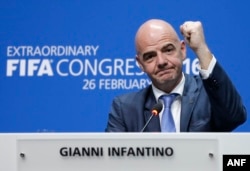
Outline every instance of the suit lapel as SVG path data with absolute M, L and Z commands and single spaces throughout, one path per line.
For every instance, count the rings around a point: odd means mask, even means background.
M 150 85 L 150 88 L 148 96 L 146 101 L 145 104 L 144 117 L 145 123 L 145 125 L 147 121 L 148 121 L 152 114 L 151 115 L 151 110 L 154 104 L 155 106 L 156 102 L 156 101 L 152 91 L 152 87 Z M 153 117 L 148 125 L 145 130 L 145 132 L 158 132 L 162 131 L 160 129 L 160 125 L 159 116 L 153 116 Z
M 187 132 L 191 117 L 193 109 L 199 93 L 198 89 L 198 85 L 197 85 L 195 80 L 192 77 L 185 75 L 185 79 L 186 79 L 183 93 L 182 97 L 181 108 L 181 114 L 180 127 L 180 131 L 183 132 Z

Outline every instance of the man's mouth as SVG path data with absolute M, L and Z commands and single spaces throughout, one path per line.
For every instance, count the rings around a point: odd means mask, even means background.
M 156 72 L 156 75 L 161 76 L 167 74 L 171 72 L 171 69 L 170 68 L 168 69 L 161 70 Z

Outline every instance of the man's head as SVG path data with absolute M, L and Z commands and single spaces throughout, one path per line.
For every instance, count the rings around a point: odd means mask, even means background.
M 153 19 L 145 22 L 138 30 L 135 39 L 136 50 L 137 52 L 136 59 L 138 63 L 141 68 L 149 77 L 154 85 L 158 88 L 166 92 L 170 92 L 180 81 L 182 77 L 182 63 L 186 56 L 186 47 L 184 41 L 180 41 L 176 32 L 170 24 L 162 20 Z

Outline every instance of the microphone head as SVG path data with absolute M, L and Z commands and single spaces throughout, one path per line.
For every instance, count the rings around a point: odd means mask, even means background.
M 156 116 L 160 113 L 163 107 L 163 104 L 161 102 L 157 102 L 159 103 L 156 103 L 153 107 L 151 111 L 152 114 Z

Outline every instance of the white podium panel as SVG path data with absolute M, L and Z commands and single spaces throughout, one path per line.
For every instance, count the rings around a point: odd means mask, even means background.
M 48 139 L 38 140 L 29 139 L 23 140 L 18 140 L 17 145 L 18 167 L 18 171 L 77 171 L 81 170 L 102 171 L 151 171 L 156 169 L 158 171 L 178 171 L 182 170 L 189 171 L 199 170 L 206 171 L 219 171 L 219 162 L 218 141 L 215 139 L 210 139 L 206 138 L 202 139 L 197 139 L 181 138 L 177 139 L 159 138 L 146 138 L 142 137 L 126 138 L 119 137 L 115 138 L 97 138 L 80 138 L 71 140 L 67 139 L 62 139 L 52 140 Z
M 162 133 L 20 133 L 18 134 L 14 133 L 12 134 L 0 134 L 0 171 L 83 171 L 87 170 L 94 171 L 164 171 L 226 171 L 230 170 L 241 171 L 249 171 L 250 165 L 250 150 L 249 146 L 250 142 L 250 133 L 172 133 L 168 134 Z

